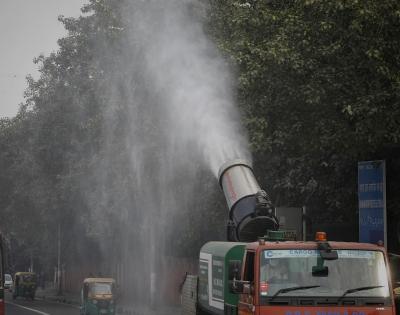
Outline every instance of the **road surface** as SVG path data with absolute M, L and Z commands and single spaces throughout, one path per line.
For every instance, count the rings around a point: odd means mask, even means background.
M 6 315 L 79 315 L 79 310 L 77 306 L 70 305 L 47 301 L 42 300 L 38 299 L 33 301 L 22 298 L 19 298 L 13 301 L 11 295 L 7 293 L 6 296 Z

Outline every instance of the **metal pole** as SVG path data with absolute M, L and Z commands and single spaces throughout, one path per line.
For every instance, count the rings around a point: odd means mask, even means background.
M 0 234 L 0 286 L 3 287 L 4 285 L 4 275 L 5 261 L 3 237 L 1 233 Z
M 307 232 L 306 219 L 305 220 L 306 212 L 306 206 L 303 206 L 302 209 L 303 218 L 302 222 L 302 226 L 303 232 L 302 230 L 303 237 L 303 241 L 306 241 L 307 235 L 306 236 Z
M 58 227 L 58 249 L 57 268 L 57 279 L 58 291 L 58 295 L 62 295 L 61 278 L 61 226 L 59 222 Z
M 34 272 L 33 267 L 33 253 L 31 249 L 30 258 L 30 272 Z

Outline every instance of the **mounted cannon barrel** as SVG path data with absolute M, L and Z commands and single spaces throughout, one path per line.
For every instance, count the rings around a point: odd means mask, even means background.
M 277 230 L 280 224 L 274 214 L 274 210 L 268 194 L 262 190 L 254 176 L 253 171 L 250 165 L 246 160 L 238 159 L 226 163 L 221 166 L 218 177 L 220 185 L 224 193 L 229 210 L 229 222 L 227 228 L 228 241 L 252 242 L 265 235 L 268 230 Z

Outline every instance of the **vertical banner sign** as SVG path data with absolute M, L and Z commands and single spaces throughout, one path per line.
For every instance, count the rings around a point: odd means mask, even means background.
M 364 161 L 358 163 L 358 187 L 359 209 L 359 242 L 376 243 L 381 240 L 387 247 L 386 218 L 386 189 L 385 184 L 386 180 L 385 167 L 385 161 L 378 160 L 380 161 Z

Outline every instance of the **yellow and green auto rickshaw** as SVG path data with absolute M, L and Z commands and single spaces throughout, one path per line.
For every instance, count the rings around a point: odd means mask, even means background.
M 115 296 L 115 280 L 111 278 L 86 278 L 83 283 L 83 286 L 81 292 L 81 307 L 80 309 L 81 315 L 96 315 L 100 314 L 113 315 L 116 313 Z
M 37 278 L 35 273 L 29 272 L 17 272 L 14 278 L 14 282 L 13 299 L 15 299 L 20 296 L 21 297 L 25 297 L 29 298 L 34 299 L 37 286 Z

